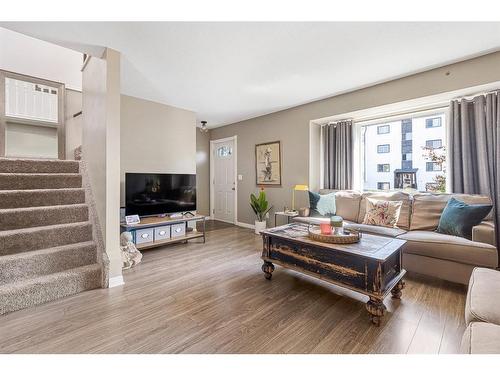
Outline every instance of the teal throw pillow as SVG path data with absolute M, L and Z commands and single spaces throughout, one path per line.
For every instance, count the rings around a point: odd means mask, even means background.
M 480 224 L 492 209 L 492 205 L 482 204 L 467 204 L 452 197 L 448 202 L 442 213 L 437 230 L 437 232 L 466 238 L 468 239 L 472 239 L 472 227 Z
M 310 216 L 330 216 L 335 215 L 336 211 L 335 197 L 335 193 L 325 194 L 327 195 L 322 195 L 309 191 L 310 211 Z

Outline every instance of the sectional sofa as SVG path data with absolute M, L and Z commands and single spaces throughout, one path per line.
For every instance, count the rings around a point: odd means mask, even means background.
M 372 192 L 321 190 L 320 194 L 335 193 L 336 207 L 336 214 L 343 217 L 347 226 L 368 233 L 403 239 L 407 241 L 403 253 L 403 265 L 407 271 L 428 275 L 450 281 L 467 285 L 474 267 L 498 268 L 498 253 L 495 243 L 495 228 L 490 214 L 481 224 L 473 228 L 472 240 L 436 232 L 440 217 L 448 201 L 452 197 L 470 204 L 490 204 L 490 198 L 482 196 L 459 194 L 441 194 L 421 193 L 411 194 L 404 192 Z M 362 224 L 365 214 L 366 198 L 403 202 L 397 228 L 391 228 Z M 329 217 L 310 216 L 308 217 L 295 217 L 295 221 L 310 223 L 317 223 L 329 221 Z

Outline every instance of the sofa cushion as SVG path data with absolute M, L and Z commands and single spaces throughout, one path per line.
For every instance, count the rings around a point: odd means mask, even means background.
M 378 200 L 393 201 L 403 201 L 397 225 L 397 227 L 407 230 L 408 228 L 409 230 L 410 222 L 411 196 L 407 193 L 403 192 L 395 191 L 393 192 L 366 192 L 362 194 L 357 222 L 362 223 L 364 219 L 366 212 L 366 198 Z
M 455 198 L 451 197 L 448 201 L 443 211 L 438 225 L 437 232 L 466 238 L 472 240 L 472 228 L 482 222 L 484 218 L 488 215 L 492 208 L 492 204 L 474 204 L 470 205 Z
M 419 193 L 413 196 L 412 212 L 410 226 L 410 230 L 436 230 L 438 226 L 441 215 L 449 199 L 453 197 L 468 204 L 491 204 L 491 201 L 489 197 L 477 195 L 459 194 L 445 194 Z M 487 220 L 491 215 L 491 213 L 487 218 Z
M 440 259 L 444 259 L 477 266 L 493 267 L 497 267 L 498 258 L 497 251 L 495 247 L 491 245 L 472 241 L 464 238 L 428 231 L 410 231 L 397 237 L 407 241 L 403 248 L 404 253 L 419 255 Z
M 366 212 L 362 224 L 366 224 L 386 227 L 393 228 L 397 228 L 397 223 L 399 219 L 402 203 L 402 201 L 397 201 L 377 200 L 369 198 L 365 198 L 366 204 Z
M 462 338 L 461 347 L 461 353 L 466 354 L 500 354 L 500 326 L 494 324 L 486 323 L 476 322 L 467 326 L 467 327 Z
M 482 268 L 475 268 L 470 278 L 465 309 L 465 316 L 466 324 L 473 322 L 486 322 L 500 325 L 500 271 Z
M 308 191 L 309 201 L 309 206 L 311 211 L 310 216 L 331 216 L 335 215 L 336 211 L 335 198 L 335 193 L 331 193 L 322 195 L 314 192 Z
M 335 191 L 336 215 L 343 217 L 346 220 L 353 221 L 357 221 L 359 213 L 361 197 L 361 193 L 357 191 L 350 190 L 346 190 L 342 191 Z M 320 193 L 326 192 L 324 189 Z

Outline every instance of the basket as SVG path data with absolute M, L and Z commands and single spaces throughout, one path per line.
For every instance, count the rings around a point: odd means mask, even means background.
M 308 235 L 310 239 L 317 241 L 326 243 L 339 244 L 351 244 L 359 242 L 362 236 L 361 232 L 350 229 L 348 234 L 345 233 L 340 235 L 330 234 L 328 235 L 322 234 L 319 228 L 315 226 L 310 226 L 308 230 Z

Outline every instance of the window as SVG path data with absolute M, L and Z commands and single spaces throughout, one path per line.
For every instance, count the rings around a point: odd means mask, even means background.
M 378 164 L 377 167 L 377 172 L 390 172 L 390 164 Z
M 429 115 L 416 114 L 394 119 L 385 118 L 358 124 L 358 134 L 355 138 L 360 151 L 359 164 L 354 167 L 358 172 L 359 188 L 364 190 L 391 189 L 413 189 L 417 191 L 424 191 L 434 185 L 439 186 L 441 192 L 445 182 L 446 160 L 441 164 L 441 160 L 445 159 L 446 137 L 446 122 L 445 113 L 439 112 L 429 112 Z M 389 134 L 384 135 L 384 141 L 375 141 L 379 135 L 379 127 L 389 126 L 390 130 Z M 435 125 L 433 129 L 427 129 L 428 123 Z M 427 166 L 427 163 L 439 163 L 435 166 Z M 385 184 L 385 180 L 390 182 L 390 187 Z
M 426 162 L 426 171 L 429 172 L 442 171 L 442 166 L 440 163 L 434 162 Z
M 377 185 L 377 189 L 380 190 L 390 190 L 390 183 L 388 182 L 378 182 Z
M 231 155 L 232 153 L 232 148 L 227 146 L 222 146 L 218 148 L 216 152 L 218 157 L 226 157 Z
M 377 148 L 377 153 L 389 153 L 390 151 L 390 146 L 389 144 L 386 144 L 382 145 L 378 145 Z
M 390 133 L 390 125 L 382 125 L 377 127 L 377 134 L 386 134 Z
M 426 119 L 426 128 L 432 128 L 441 127 L 442 121 L 441 122 L 441 117 L 432 117 L 434 118 L 430 118 Z
M 432 149 L 437 149 L 442 147 L 442 140 L 440 139 L 436 139 L 434 140 L 427 140 L 426 143 L 426 147 Z

